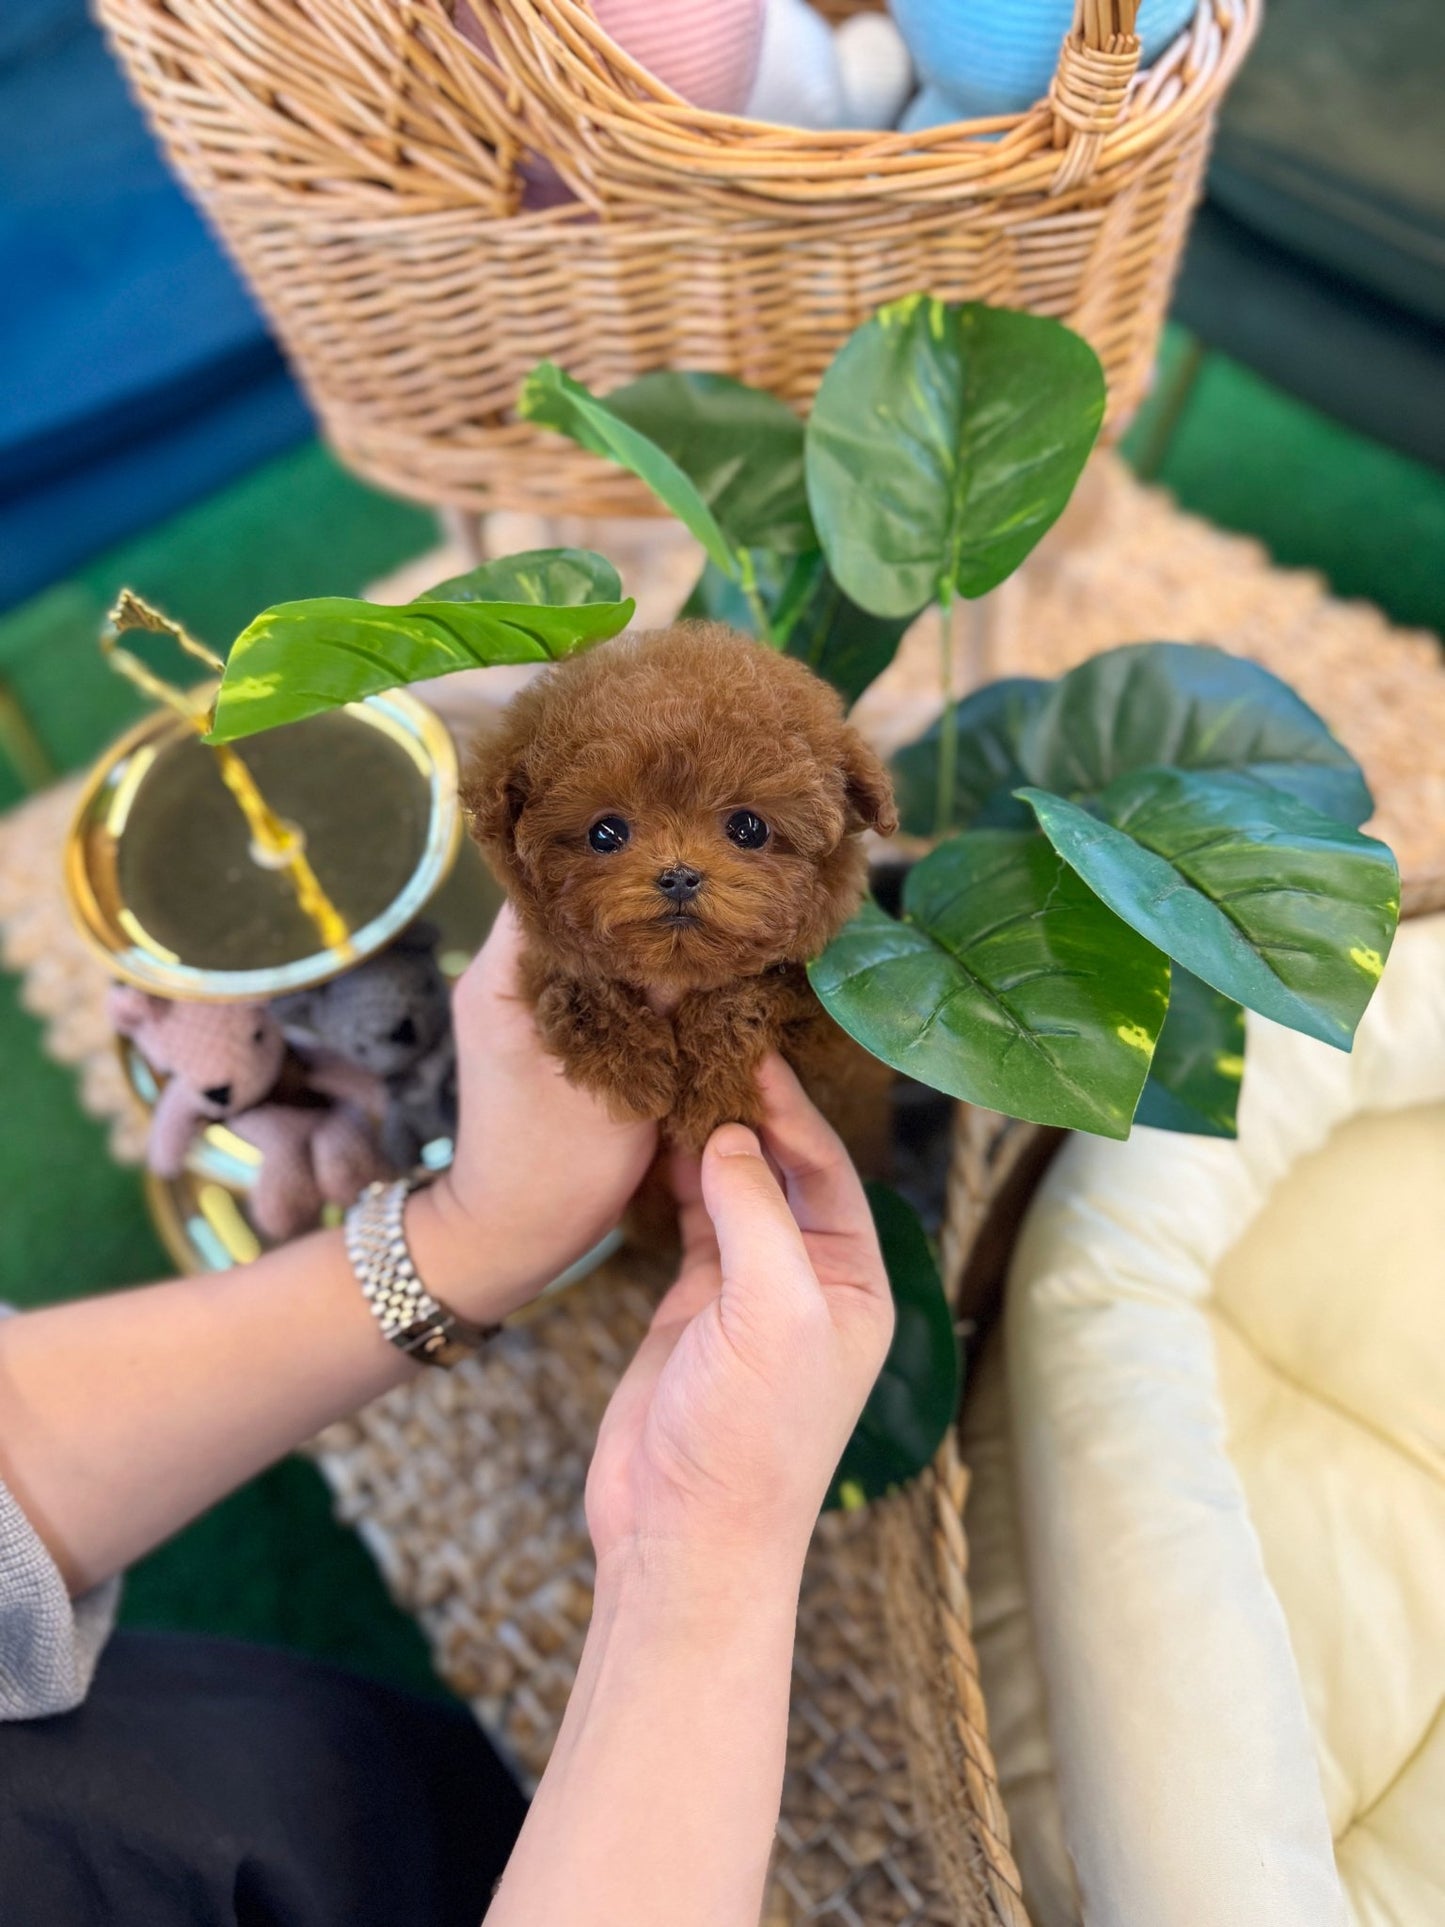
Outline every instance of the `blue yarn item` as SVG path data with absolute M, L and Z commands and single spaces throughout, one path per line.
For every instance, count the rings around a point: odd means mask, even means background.
M 938 118 L 972 118 L 1023 111 L 1045 95 L 1058 62 L 1060 46 L 1073 21 L 1073 0 L 912 0 L 889 0 L 890 9 L 930 96 L 923 113 L 937 112 L 932 94 L 942 94 L 955 105 L 953 113 Z M 1196 0 L 1143 0 L 1138 22 L 1146 65 L 1160 54 L 1190 22 L 1196 12 Z M 913 130 L 938 121 L 913 119 L 911 110 L 908 124 Z

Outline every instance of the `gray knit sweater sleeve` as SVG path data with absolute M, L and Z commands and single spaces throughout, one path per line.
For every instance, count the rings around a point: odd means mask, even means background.
M 38 1718 L 70 1710 L 83 1700 L 101 1650 L 111 1630 L 120 1586 L 114 1579 L 72 1602 L 54 1561 L 8 1489 L 0 1481 L 0 1720 Z

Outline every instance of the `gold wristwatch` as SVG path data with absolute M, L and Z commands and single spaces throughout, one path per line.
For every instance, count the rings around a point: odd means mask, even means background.
M 403 1352 L 422 1363 L 449 1368 L 479 1348 L 501 1328 L 496 1325 L 478 1325 L 462 1318 L 430 1293 L 417 1274 L 404 1234 L 404 1211 L 407 1198 L 425 1179 L 405 1178 L 389 1183 L 378 1181 L 370 1183 L 345 1218 L 345 1246 L 352 1269 L 385 1338 Z

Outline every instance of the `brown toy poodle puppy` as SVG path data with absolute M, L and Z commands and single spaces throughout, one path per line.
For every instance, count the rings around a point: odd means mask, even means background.
M 604 1094 L 618 1115 L 659 1119 L 670 1142 L 695 1151 L 722 1121 L 757 1121 L 755 1073 L 764 1054 L 777 1047 L 856 1148 L 864 1111 L 878 1112 L 879 1067 L 825 1015 L 804 968 L 853 914 L 865 889 L 864 829 L 890 834 L 898 825 L 888 774 L 880 760 L 844 718 L 839 696 L 801 664 L 717 624 L 685 623 L 664 631 L 625 636 L 554 667 L 513 700 L 494 735 L 480 743 L 464 795 L 472 830 L 517 909 L 525 934 L 524 980 L 545 1042 L 576 1082 Z

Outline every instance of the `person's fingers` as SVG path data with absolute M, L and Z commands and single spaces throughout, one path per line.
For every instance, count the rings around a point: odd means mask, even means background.
M 522 947 L 522 934 L 520 922 L 510 902 L 504 902 L 497 913 L 486 938 L 469 968 L 468 974 L 475 972 L 495 987 L 509 989 L 514 986 Z
M 685 1210 L 691 1203 L 701 1202 L 701 1158 L 695 1154 L 673 1149 L 667 1157 L 667 1173 L 668 1185 L 680 1210 Z
M 657 1305 L 647 1331 L 609 1401 L 608 1418 L 615 1426 L 625 1429 L 647 1408 L 658 1380 L 690 1323 L 719 1295 L 720 1279 L 715 1265 L 684 1265 L 682 1272 Z
M 803 1231 L 874 1237 L 873 1222 L 861 1181 L 840 1138 L 808 1098 L 793 1070 L 775 1053 L 764 1060 L 757 1079 L 763 1106 L 762 1136 L 764 1145 L 782 1174 L 790 1206 Z
M 494 1038 L 499 1030 L 520 1036 L 534 1034 L 531 1015 L 517 994 L 522 941 L 521 926 L 509 902 L 502 904 L 485 941 L 455 987 L 453 1004 L 454 1016 L 462 1040 L 479 1039 L 483 1034 Z
M 817 1284 L 803 1239 L 785 1197 L 767 1163 L 755 1132 L 741 1125 L 728 1123 L 713 1133 L 703 1154 L 702 1191 L 716 1235 L 721 1260 L 724 1315 L 731 1301 L 739 1306 L 817 1293 Z
M 678 1211 L 678 1226 L 685 1267 L 700 1263 L 717 1261 L 716 1235 L 703 1197 L 700 1157 L 675 1150 L 668 1160 L 668 1180 Z
M 684 1263 L 678 1276 L 655 1308 L 649 1328 L 650 1333 L 658 1332 L 675 1334 L 688 1324 L 720 1291 L 720 1274 L 716 1263 Z

